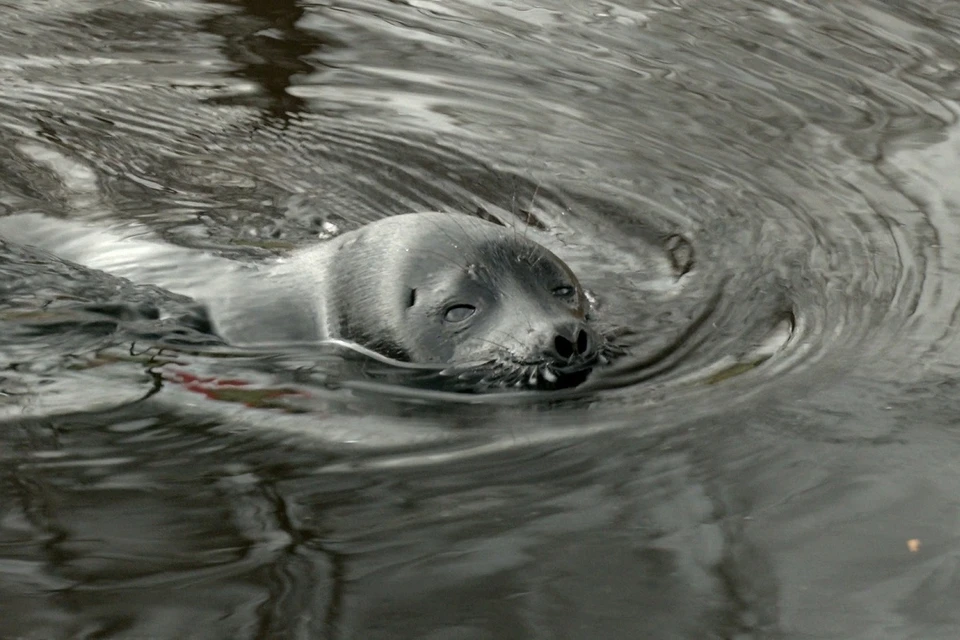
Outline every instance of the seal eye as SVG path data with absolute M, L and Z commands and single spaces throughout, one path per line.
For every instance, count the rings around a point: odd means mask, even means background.
M 569 298 L 573 296 L 575 292 L 575 288 L 572 286 L 566 285 L 554 288 L 552 292 L 556 297 L 565 298 Z
M 471 317 L 476 311 L 476 307 L 465 304 L 458 304 L 447 308 L 444 314 L 444 320 L 448 322 L 461 322 Z

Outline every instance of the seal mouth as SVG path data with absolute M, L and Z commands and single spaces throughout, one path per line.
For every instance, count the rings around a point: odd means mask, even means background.
M 531 361 L 509 360 L 492 360 L 463 368 L 448 369 L 444 374 L 455 378 L 460 385 L 468 386 L 479 391 L 502 389 L 554 390 L 573 388 L 583 383 L 596 367 L 608 364 L 626 352 L 623 348 L 605 339 L 604 342 L 591 358 L 563 363 L 545 359 Z

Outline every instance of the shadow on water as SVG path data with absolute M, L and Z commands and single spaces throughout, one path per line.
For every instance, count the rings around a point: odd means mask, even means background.
M 204 19 L 199 24 L 200 28 L 221 38 L 223 56 L 236 65 L 235 76 L 257 87 L 252 92 L 248 89 L 234 94 L 215 98 L 212 104 L 253 106 L 262 110 L 264 115 L 282 122 L 307 110 L 306 102 L 289 91 L 299 76 L 316 73 L 321 52 L 345 46 L 331 37 L 321 37 L 318 32 L 301 30 L 297 24 L 305 15 L 303 4 L 292 0 L 231 0 L 227 2 L 210 0 L 210 4 L 219 8 L 230 7 L 236 9 Z

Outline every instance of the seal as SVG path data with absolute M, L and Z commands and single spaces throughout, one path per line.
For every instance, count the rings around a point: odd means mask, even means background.
M 430 212 L 399 215 L 383 219 L 296 253 L 260 274 L 253 286 L 228 286 L 228 296 L 210 299 L 211 317 L 217 332 L 233 343 L 306 342 L 327 339 L 348 341 L 400 362 L 443 365 L 483 386 L 554 388 L 579 384 L 594 366 L 609 359 L 615 351 L 589 321 L 589 303 L 574 272 L 559 257 L 516 230 L 463 214 Z
M 149 240 L 142 230 L 120 237 L 110 231 L 32 215 L 0 218 L 0 233 L 22 243 L 37 244 L 59 256 L 146 284 L 154 284 L 192 297 L 204 304 L 215 333 L 236 346 L 257 346 L 337 340 L 359 346 L 398 362 L 434 365 L 467 384 L 480 388 L 503 387 L 554 388 L 574 386 L 583 381 L 595 366 L 615 356 L 618 350 L 597 331 L 589 317 L 589 303 L 574 272 L 552 252 L 517 230 L 463 214 L 426 212 L 391 216 L 296 252 L 276 262 L 243 269 L 233 261 L 186 248 Z

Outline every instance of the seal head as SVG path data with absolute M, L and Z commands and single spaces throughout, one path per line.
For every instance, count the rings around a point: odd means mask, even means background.
M 382 220 L 335 239 L 332 244 L 307 250 L 289 263 L 288 272 L 300 279 L 300 291 L 313 292 L 317 321 L 326 336 L 347 340 L 399 361 L 442 365 L 465 382 L 483 387 L 504 386 L 555 388 L 579 384 L 596 364 L 613 353 L 588 320 L 589 303 L 573 271 L 554 254 L 518 231 L 460 214 L 421 213 L 401 215 Z M 304 287 L 304 276 L 313 280 L 313 287 Z

